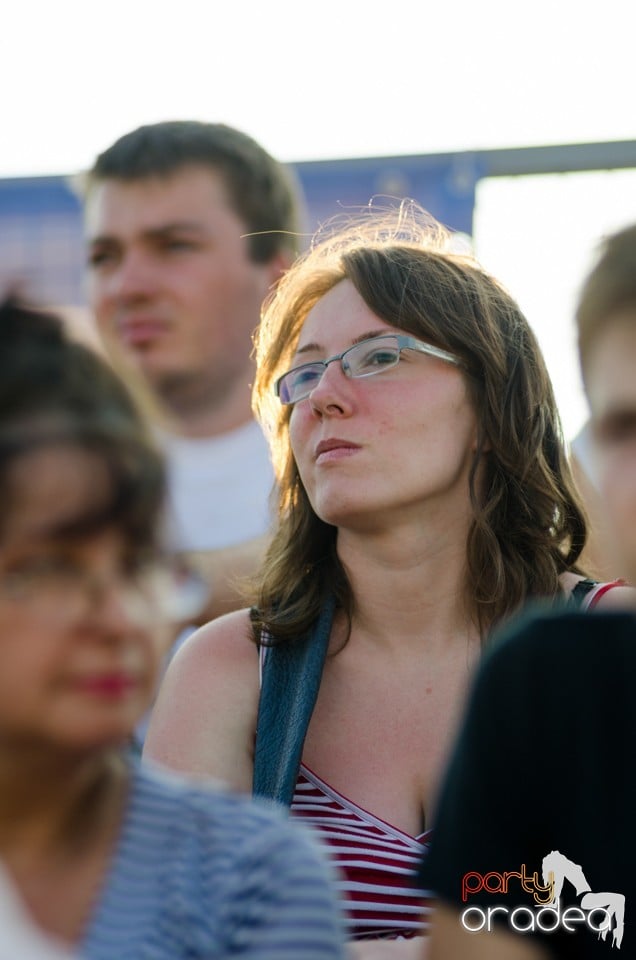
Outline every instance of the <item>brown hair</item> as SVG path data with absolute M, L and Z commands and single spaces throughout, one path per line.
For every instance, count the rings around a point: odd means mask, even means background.
M 571 476 L 552 387 L 537 340 L 516 302 L 470 255 L 453 251 L 452 236 L 411 201 L 386 214 L 370 208 L 365 218 L 316 243 L 288 272 L 266 306 L 257 337 L 257 373 L 253 395 L 254 409 L 268 432 L 278 483 L 278 521 L 258 586 L 253 621 L 255 636 L 264 630 L 276 640 L 291 638 L 308 630 L 328 592 L 334 590 L 338 604 L 351 615 L 351 589 L 336 553 L 336 529 L 320 520 L 311 507 L 294 462 L 288 437 L 289 407 L 282 406 L 272 392 L 275 379 L 289 367 L 304 320 L 316 302 L 342 279 L 349 279 L 370 309 L 385 322 L 454 353 L 464 361 L 468 386 L 478 418 L 480 437 L 470 480 L 473 519 L 467 542 L 465 600 L 482 634 L 533 596 L 557 596 L 561 572 L 574 569 L 585 540 L 585 522 Z M 480 464 L 485 481 L 477 491 L 476 478 Z
M 132 551 L 136 553 L 150 552 L 161 548 L 166 479 L 163 457 L 155 442 L 139 399 L 111 365 L 93 349 L 73 339 L 66 331 L 60 318 L 9 295 L 0 304 L 0 528 L 11 507 L 11 469 L 16 458 L 42 446 L 68 445 L 85 449 L 98 455 L 106 467 L 110 481 L 108 498 L 96 502 L 85 514 L 74 519 L 71 527 L 57 532 L 78 536 L 112 524 L 122 530 Z
M 82 192 L 87 195 L 95 184 L 108 179 L 131 181 L 160 176 L 169 176 L 187 166 L 200 165 L 219 172 L 223 179 L 235 212 L 246 224 L 252 259 L 259 263 L 268 263 L 280 252 L 286 252 L 293 257 L 306 245 L 301 242 L 304 201 L 300 184 L 291 169 L 276 160 L 259 144 L 245 133 L 228 125 L 180 120 L 144 125 L 124 135 L 99 155 L 81 185 Z

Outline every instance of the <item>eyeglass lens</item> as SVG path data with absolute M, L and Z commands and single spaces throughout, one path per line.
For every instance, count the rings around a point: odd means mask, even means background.
M 309 395 L 319 382 L 330 363 L 340 361 L 343 371 L 352 378 L 375 375 L 399 363 L 400 351 L 397 338 L 393 336 L 372 338 L 361 342 L 349 348 L 341 354 L 324 361 L 300 365 L 281 377 L 278 383 L 278 392 L 281 402 L 288 404 L 297 402 Z

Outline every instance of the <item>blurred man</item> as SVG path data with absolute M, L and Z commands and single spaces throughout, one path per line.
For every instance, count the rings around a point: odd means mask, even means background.
M 636 821 L 636 768 L 633 759 L 636 743 L 636 620 L 632 590 L 624 588 L 611 592 L 633 607 L 612 613 L 532 612 L 510 627 L 482 664 L 440 799 L 430 856 L 423 861 L 420 882 L 440 897 L 427 960 L 539 960 L 546 957 L 607 958 L 614 947 L 627 957 L 636 956 Z M 580 360 L 589 407 L 595 471 L 619 568 L 636 584 L 636 229 L 635 225 L 610 237 L 583 287 L 577 314 Z
M 252 334 L 258 323 L 263 300 L 300 249 L 300 193 L 289 171 L 246 134 L 222 124 L 176 121 L 144 126 L 125 135 L 98 157 L 85 182 L 85 215 L 89 249 L 89 300 L 101 333 L 109 349 L 122 349 L 148 380 L 168 417 L 161 427 L 170 466 L 172 507 L 177 547 L 190 553 L 212 583 L 212 597 L 203 619 L 225 612 L 239 602 L 234 585 L 235 577 L 251 573 L 262 554 L 269 522 L 268 497 L 274 481 L 266 441 L 250 410 Z

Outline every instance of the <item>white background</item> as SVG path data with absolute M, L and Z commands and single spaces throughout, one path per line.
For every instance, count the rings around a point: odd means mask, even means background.
M 634 0 L 534 0 L 524 3 L 502 0 L 322 0 L 313 4 L 302 0 L 180 0 L 171 4 L 157 0 L 22 0 L 4 5 L 0 29 L 0 177 L 72 173 L 84 168 L 119 135 L 142 123 L 183 117 L 226 122 L 246 130 L 282 161 L 433 152 L 636 138 L 634 46 L 636 11 Z M 585 414 L 572 347 L 571 313 L 577 285 L 601 233 L 636 217 L 636 175 L 630 172 L 487 182 L 479 188 L 475 235 L 476 252 L 517 296 L 540 336 L 554 380 L 568 436 L 578 428 Z

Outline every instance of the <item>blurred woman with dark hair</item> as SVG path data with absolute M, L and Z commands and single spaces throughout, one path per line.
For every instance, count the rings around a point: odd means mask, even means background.
M 139 960 L 143 955 L 168 960 L 241 956 L 255 960 L 341 957 L 341 939 L 329 874 L 311 838 L 259 803 L 142 769 L 129 748 L 131 734 L 154 696 L 169 625 L 191 614 L 189 584 L 172 566 L 162 546 L 165 469 L 134 396 L 115 371 L 91 349 L 67 338 L 58 319 L 8 299 L 0 309 L 0 860 L 32 919 L 43 931 L 89 960 Z

